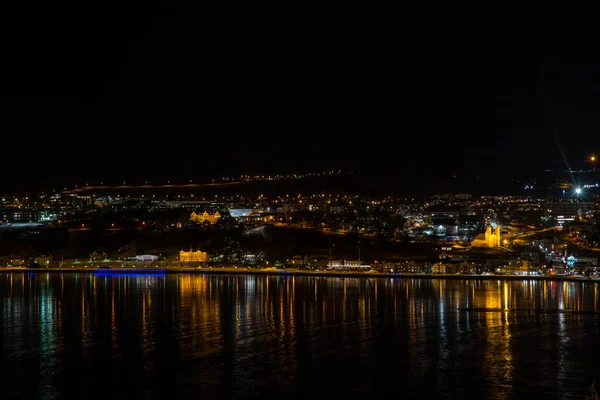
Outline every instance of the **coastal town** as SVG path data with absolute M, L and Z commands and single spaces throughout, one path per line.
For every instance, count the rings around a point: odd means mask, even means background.
M 596 278 L 599 272 L 600 242 L 596 186 L 572 187 L 557 196 L 530 194 L 510 196 L 475 196 L 469 193 L 447 193 L 417 197 L 395 196 L 367 196 L 336 191 L 300 192 L 301 187 L 270 186 L 263 194 L 252 190 L 253 181 L 290 181 L 320 177 L 321 172 L 308 175 L 244 176 L 236 178 L 240 185 L 230 186 L 235 178 L 222 178 L 220 182 L 210 182 L 210 190 L 201 191 L 202 185 L 85 186 L 59 191 L 1 197 L 0 208 L 0 266 L 7 269 L 66 270 L 106 270 L 239 271 L 301 273 L 363 273 L 376 274 L 562 276 Z M 340 175 L 341 171 L 326 171 L 322 176 Z

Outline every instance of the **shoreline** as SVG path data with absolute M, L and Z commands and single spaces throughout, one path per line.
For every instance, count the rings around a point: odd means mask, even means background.
M 365 278 L 428 279 L 463 280 L 528 280 L 551 281 L 586 282 L 591 283 L 600 282 L 600 278 L 594 279 L 578 277 L 545 275 L 503 275 L 447 274 L 401 273 L 391 273 L 344 271 L 311 271 L 291 269 L 275 270 L 267 270 L 255 268 L 200 268 L 170 267 L 168 268 L 2 268 L 0 271 L 7 273 L 65 273 L 69 274 L 76 273 L 112 275 L 125 274 L 201 274 L 224 275 L 257 275 L 298 276 L 342 278 Z

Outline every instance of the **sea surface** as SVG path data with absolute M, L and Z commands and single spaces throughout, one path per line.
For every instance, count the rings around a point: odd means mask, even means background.
M 582 282 L 304 277 L 283 276 L 119 274 L 109 272 L 84 274 L 64 273 L 0 273 L 0 399 L 130 399 L 361 398 L 557 398 L 598 399 L 600 371 L 600 293 L 596 282 Z

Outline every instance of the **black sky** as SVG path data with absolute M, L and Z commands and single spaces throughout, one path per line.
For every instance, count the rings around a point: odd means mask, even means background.
M 370 19 L 290 14 L 278 19 L 262 13 L 236 15 L 155 7 L 85 13 L 74 19 L 67 14 L 28 16 L 24 24 L 16 24 L 4 49 L 3 116 L 3 166 L 7 188 L 24 182 L 162 179 L 167 176 L 185 179 L 229 173 L 341 168 L 410 181 L 444 179 L 454 174 L 481 175 L 492 179 L 526 174 L 561 164 L 556 136 L 573 164 L 599 149 L 600 70 L 594 35 L 581 29 L 553 24 L 534 12 L 516 14 L 489 9 L 474 14 L 454 9 L 427 9 L 404 14 L 392 23 Z

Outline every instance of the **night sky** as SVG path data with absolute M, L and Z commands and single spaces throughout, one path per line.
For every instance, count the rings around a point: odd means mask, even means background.
M 4 47 L 3 118 L 3 158 L 6 189 L 36 182 L 69 182 L 200 178 L 213 175 L 341 168 L 374 177 L 384 176 L 411 184 L 468 175 L 493 180 L 527 176 L 545 168 L 562 167 L 559 143 L 572 167 L 600 148 L 600 68 L 594 33 L 539 24 L 544 18 L 518 17 L 489 9 L 476 17 L 458 10 L 431 9 L 403 15 L 394 24 L 339 16 L 274 18 L 186 10 L 142 9 L 91 13 L 83 18 L 31 16 Z

